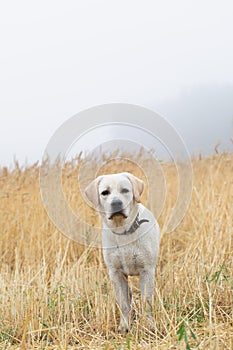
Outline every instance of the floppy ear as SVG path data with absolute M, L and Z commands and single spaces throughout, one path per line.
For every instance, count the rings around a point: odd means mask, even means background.
M 97 207 L 99 203 L 99 199 L 98 186 L 100 181 L 102 177 L 103 176 L 99 176 L 88 185 L 85 189 L 85 194 L 89 201 L 93 204 L 95 208 Z
M 127 176 L 131 183 L 133 188 L 133 194 L 136 201 L 140 203 L 140 197 L 143 191 L 144 187 L 144 182 L 132 174 L 131 173 L 125 172 L 124 175 Z

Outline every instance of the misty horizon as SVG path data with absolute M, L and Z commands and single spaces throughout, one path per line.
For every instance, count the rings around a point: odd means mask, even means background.
M 219 152 L 225 151 L 232 152 L 233 122 L 233 52 L 232 39 L 233 25 L 232 18 L 233 4 L 230 0 L 220 4 L 210 1 L 190 3 L 183 0 L 175 3 L 150 1 L 146 4 L 131 0 L 126 3 L 121 0 L 116 4 L 102 0 L 97 3 L 92 0 L 81 2 L 72 0 L 68 3 L 59 3 L 54 0 L 48 3 L 42 0 L 38 6 L 26 0 L 14 3 L 14 12 L 10 3 L 3 3 L 0 15 L 0 28 L 3 35 L 1 39 L 0 74 L 0 113 L 1 117 L 0 140 L 0 166 L 7 166 L 18 160 L 20 164 L 30 164 L 41 160 L 45 149 L 54 132 L 67 120 L 79 112 L 97 105 L 112 103 L 128 103 L 145 107 L 159 113 L 170 122 L 182 137 L 190 154 L 207 156 L 213 153 L 216 145 Z M 93 139 L 83 142 L 83 150 L 91 149 Z M 106 138 L 115 133 L 110 129 L 105 136 Z

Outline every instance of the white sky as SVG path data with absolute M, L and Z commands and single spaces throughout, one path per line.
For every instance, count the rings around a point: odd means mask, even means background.
M 23 164 L 27 158 L 30 163 L 40 159 L 52 133 L 67 119 L 81 110 L 100 104 L 112 102 L 125 102 L 145 106 L 161 113 L 180 131 L 191 152 L 211 152 L 215 143 L 220 140 L 227 149 L 232 149 L 229 139 L 232 135 L 233 125 L 233 4 L 232 0 L 216 1 L 212 0 L 144 1 L 81 0 L 65 1 L 1 1 L 0 13 L 0 166 L 11 163 L 14 156 Z

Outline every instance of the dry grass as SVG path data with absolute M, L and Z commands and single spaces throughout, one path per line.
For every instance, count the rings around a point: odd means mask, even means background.
M 14 170 L 0 169 L 0 223 L 1 227 L 0 264 L 0 348 L 43 349 L 187 349 L 191 348 L 206 349 L 233 349 L 233 259 L 232 220 L 233 216 L 232 195 L 233 154 L 222 154 L 203 159 L 193 159 L 194 181 L 192 200 L 188 212 L 179 227 L 170 234 L 164 233 L 162 237 L 156 280 L 154 314 L 156 329 L 151 331 L 140 310 L 140 297 L 136 278 L 131 280 L 134 292 L 133 303 L 135 318 L 132 331 L 126 335 L 121 335 L 116 332 L 119 318 L 119 312 L 115 304 L 112 289 L 100 249 L 84 247 L 68 239 L 59 233 L 47 216 L 40 197 L 38 176 L 39 170 L 37 165 L 22 170 L 16 164 Z M 72 162 L 65 166 L 63 177 L 63 185 L 67 198 L 74 210 L 78 208 L 93 225 L 97 219 L 95 213 L 82 203 L 79 193 L 76 176 L 79 170 Z M 166 220 L 175 196 L 177 181 L 173 165 L 162 165 L 167 180 L 168 198 L 159 221 L 161 228 Z M 132 163 L 119 162 L 115 164 L 109 162 L 102 171 L 113 172 L 127 170 L 143 177 L 138 168 Z

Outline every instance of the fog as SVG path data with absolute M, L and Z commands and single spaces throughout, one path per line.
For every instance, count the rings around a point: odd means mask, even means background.
M 180 94 L 179 98 L 173 99 L 157 105 L 159 111 L 164 115 L 169 117 L 169 121 L 175 126 L 177 130 L 183 138 L 190 152 L 195 155 L 199 154 L 208 155 L 214 152 L 229 151 L 233 150 L 233 85 L 217 85 L 212 84 L 208 85 L 202 85 L 192 88 L 188 88 Z
M 0 166 L 11 164 L 15 157 L 21 164 L 41 160 L 46 145 L 57 128 L 69 118 L 84 109 L 97 105 L 114 102 L 129 103 L 143 106 L 160 113 L 174 126 L 181 135 L 191 153 L 207 155 L 213 152 L 215 145 L 220 141 L 219 151 L 224 150 L 232 151 L 233 113 L 233 45 L 232 41 L 233 25 L 232 17 L 233 9 L 232 1 L 176 1 L 124 1 L 99 0 L 41 1 L 37 3 L 23 0 L 19 2 L 15 1 L 1 3 L 0 20 L 1 51 L 0 58 L 0 114 L 1 118 L 0 137 Z M 92 147 L 91 142 L 84 147 Z

